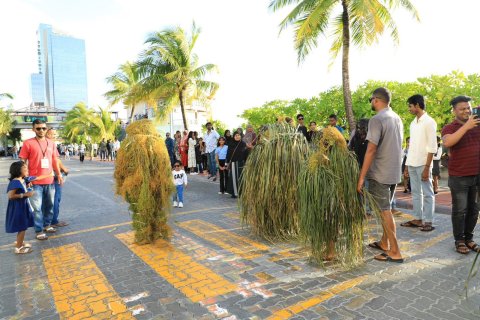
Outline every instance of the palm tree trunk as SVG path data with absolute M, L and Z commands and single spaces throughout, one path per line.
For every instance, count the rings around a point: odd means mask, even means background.
M 353 105 L 351 91 L 350 87 L 349 66 L 349 60 L 350 38 L 349 19 L 348 4 L 348 0 L 342 0 L 343 13 L 342 14 L 343 29 L 342 64 L 342 81 L 343 93 L 346 115 L 349 127 L 349 132 L 353 131 L 355 127 L 355 120 L 353 112 Z
M 133 104 L 129 119 L 131 124 L 131 121 L 132 123 L 134 113 L 136 106 L 137 105 Z
M 183 97 L 183 92 L 181 89 L 179 93 L 179 98 L 181 110 L 184 126 L 184 130 L 187 130 L 188 132 L 188 128 L 187 121 L 185 111 Z

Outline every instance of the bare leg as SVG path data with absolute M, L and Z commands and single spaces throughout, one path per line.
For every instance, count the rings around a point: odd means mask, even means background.
M 25 230 L 23 231 L 21 231 L 17 233 L 17 238 L 16 247 L 19 248 L 23 246 L 25 234 L 26 233 Z
M 408 178 L 405 174 L 403 177 L 403 180 L 404 190 L 408 190 Z
M 438 192 L 438 176 L 433 176 L 433 186 L 434 192 Z
M 381 241 L 382 245 L 385 238 L 386 238 L 390 246 L 388 251 L 386 252 L 391 258 L 398 259 L 402 258 L 398 244 L 396 236 L 396 228 L 393 216 L 390 209 L 385 211 L 382 211 L 381 215 L 382 219 L 382 225 L 384 230 L 384 234 Z

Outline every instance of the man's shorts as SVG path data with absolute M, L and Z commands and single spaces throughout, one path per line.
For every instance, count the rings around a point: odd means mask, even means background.
M 378 206 L 381 211 L 387 211 L 392 209 L 392 205 L 396 184 L 391 185 L 389 184 L 383 184 L 376 181 L 372 179 L 368 179 L 368 190 L 376 202 Z

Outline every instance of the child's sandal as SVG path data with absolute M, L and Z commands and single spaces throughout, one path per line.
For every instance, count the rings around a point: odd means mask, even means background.
M 29 247 L 25 247 L 23 246 L 19 248 L 15 248 L 15 253 L 18 254 L 26 254 L 32 252 L 32 249 Z

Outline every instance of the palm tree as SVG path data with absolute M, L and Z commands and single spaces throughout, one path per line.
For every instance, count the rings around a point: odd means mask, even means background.
M 391 9 L 402 7 L 413 14 L 414 19 L 419 20 L 417 11 L 410 0 L 272 0 L 269 7 L 275 11 L 290 5 L 297 4 L 294 8 L 280 24 L 280 31 L 291 25 L 295 25 L 295 48 L 298 54 L 298 63 L 302 62 L 312 49 L 317 46 L 318 36 L 326 34 L 329 30 L 333 31 L 333 41 L 330 52 L 335 59 L 342 48 L 342 81 L 344 101 L 348 123 L 351 131 L 355 127 L 355 123 L 350 86 L 349 55 L 351 42 L 358 46 L 370 45 L 378 41 L 379 36 L 383 34 L 386 29 L 390 30 L 391 37 L 397 43 L 399 38 L 397 27 L 390 13 Z M 339 11 L 337 16 L 332 15 Z
M 114 88 L 103 95 L 109 100 L 111 105 L 113 105 L 121 101 L 126 107 L 130 109 L 130 114 L 129 119 L 132 120 L 134 111 L 137 103 L 148 100 L 148 96 L 144 94 L 144 91 L 140 81 L 141 79 L 137 64 L 130 62 L 126 62 L 120 66 L 117 72 L 106 79 Z
M 100 108 L 100 113 L 95 113 L 91 119 L 92 127 L 90 132 L 93 137 L 99 140 L 104 139 L 109 140 L 107 139 L 113 140 L 115 137 L 115 133 L 120 125 L 120 120 L 112 120 L 111 115 L 108 108 Z
M 94 110 L 90 109 L 83 103 L 77 103 L 72 109 L 67 112 L 66 117 L 63 123 L 63 135 L 67 140 L 71 141 L 75 140 L 77 136 L 90 136 L 92 129 L 92 119 L 94 116 Z
M 62 123 L 64 127 L 63 132 L 63 136 L 67 139 L 71 141 L 75 140 L 78 136 L 89 136 L 95 141 L 103 139 L 113 139 L 115 136 L 115 132 L 121 124 L 118 120 L 115 121 L 111 119 L 111 115 L 108 108 L 99 108 L 100 110 L 98 113 L 94 110 L 89 108 L 83 103 L 79 103 L 67 113 L 66 120 Z
M 188 126 L 185 111 L 185 106 L 195 101 L 199 101 L 205 103 L 214 96 L 218 88 L 218 84 L 211 81 L 204 80 L 205 76 L 218 69 L 216 65 L 212 64 L 198 65 L 198 57 L 193 51 L 195 45 L 200 33 L 194 22 L 189 36 L 181 27 L 168 29 L 151 34 L 145 42 L 149 46 L 143 54 L 139 63 L 139 67 L 142 73 L 145 77 L 143 81 L 144 88 L 158 100 L 162 100 L 164 104 L 158 107 L 157 116 L 161 118 L 166 114 L 175 106 L 179 104 L 181 109 L 182 116 L 185 130 L 188 130 Z
M 8 93 L 0 93 L 0 99 L 5 98 L 14 99 L 13 95 L 12 95 Z

